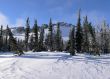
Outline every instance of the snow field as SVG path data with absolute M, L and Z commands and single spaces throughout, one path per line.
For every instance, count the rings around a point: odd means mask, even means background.
M 71 57 L 68 53 L 54 52 L 34 52 L 36 53 L 30 52 L 26 52 L 25 55 L 18 57 L 14 56 L 11 54 L 10 53 L 5 55 L 0 55 L 0 79 L 110 79 L 110 55 L 103 55 L 99 57 L 100 56 L 91 56 L 82 54 L 75 56 Z

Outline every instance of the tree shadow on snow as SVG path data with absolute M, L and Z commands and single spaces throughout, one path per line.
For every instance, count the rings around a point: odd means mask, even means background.
M 103 57 L 105 56 L 94 56 L 86 55 L 82 56 L 78 55 L 79 56 L 75 55 L 77 56 L 72 56 L 68 54 L 63 54 L 65 53 L 61 54 L 63 53 L 59 54 L 61 53 L 56 54 L 58 53 L 50 53 L 52 54 L 48 53 L 50 54 L 46 53 L 36 53 L 32 54 L 27 54 L 20 56 L 6 55 L 0 55 L 0 58 L 24 58 L 37 59 L 56 59 L 56 61 L 57 63 L 61 61 L 65 62 L 68 61 L 79 62 L 92 63 L 97 63 L 106 64 L 110 64 L 110 57 L 108 56 Z
M 29 58 L 42 59 L 67 59 L 68 57 L 72 57 L 70 55 L 62 54 L 52 54 L 54 55 L 50 54 L 36 54 L 34 55 L 27 55 L 21 56 L 19 57 L 25 58 Z

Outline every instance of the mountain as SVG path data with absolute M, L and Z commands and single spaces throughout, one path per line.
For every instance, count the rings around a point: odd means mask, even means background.
M 62 36 L 64 41 L 68 40 L 69 34 L 71 27 L 74 27 L 74 25 L 68 23 L 62 22 L 58 22 L 60 26 Z M 19 27 L 15 27 L 11 28 L 12 33 L 14 34 L 14 37 L 20 39 L 24 40 L 25 36 L 25 27 L 21 26 Z M 48 25 L 47 24 L 43 24 L 44 30 L 44 35 L 45 37 L 48 33 Z M 57 23 L 55 23 L 53 24 L 54 32 L 55 32 L 57 27 Z M 32 33 L 32 28 L 31 31 L 30 36 Z M 40 29 L 40 26 L 39 27 Z
M 12 33 L 16 35 L 17 34 L 21 34 L 25 32 L 25 28 L 22 26 L 18 27 L 15 27 L 11 28 Z

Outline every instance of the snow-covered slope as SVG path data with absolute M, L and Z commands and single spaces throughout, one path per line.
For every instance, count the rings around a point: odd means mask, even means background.
M 70 38 L 67 37 L 69 37 L 69 33 L 72 25 L 73 26 L 74 25 L 67 23 L 63 22 L 59 22 L 60 26 L 61 33 L 64 41 L 66 41 Z M 11 30 L 14 35 L 14 37 L 20 40 L 24 40 L 25 38 L 25 28 L 23 27 L 13 27 L 15 28 L 11 28 Z M 44 31 L 45 35 L 44 33 L 45 38 L 48 33 L 48 28 L 45 28 Z M 57 26 L 57 24 L 53 24 L 53 29 L 55 33 Z M 30 35 L 30 37 L 32 33 L 31 31 Z
M 16 57 L 11 54 L 4 55 L 0 55 L 0 79 L 110 79 L 110 55 L 107 56 L 105 55 L 98 57 L 86 55 L 78 55 L 73 57 L 66 53 L 56 52 L 37 52 L 33 53 L 31 52 L 27 52 L 24 56 L 18 57 Z

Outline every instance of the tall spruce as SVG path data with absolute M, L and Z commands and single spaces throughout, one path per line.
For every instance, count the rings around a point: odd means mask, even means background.
M 10 42 L 8 38 L 8 31 L 6 30 L 5 37 L 4 41 L 5 39 L 4 44 L 4 49 L 2 50 L 9 51 L 10 51 Z
M 16 52 L 14 53 L 19 55 L 19 56 L 23 54 L 23 52 L 19 45 L 17 43 L 16 39 L 14 38 L 12 33 L 9 27 L 7 25 L 7 29 L 9 37 L 11 49 L 13 52 Z
M 39 47 L 38 40 L 38 29 L 37 20 L 35 20 L 33 31 L 34 31 L 34 36 L 35 40 L 34 45 L 34 52 L 35 52 L 39 51 Z
M 76 49 L 78 53 L 80 53 L 82 49 L 81 50 L 82 46 L 82 32 L 81 21 L 80 23 L 81 20 L 80 15 L 80 11 L 79 9 L 78 18 L 77 26 L 76 33 Z
M 69 44 L 70 42 L 69 46 L 70 44 L 69 48 L 69 52 L 71 55 L 75 55 L 75 36 L 74 38 L 75 30 L 73 26 L 70 32 L 69 39 Z
M 89 23 L 87 17 L 87 15 L 84 19 L 83 26 L 83 52 L 89 52 L 89 36 L 90 38 L 89 33 Z
M 0 39 L 0 51 L 2 51 L 3 43 L 3 26 L 1 24 L 1 28 Z
M 30 27 L 29 22 L 29 18 L 27 18 L 26 23 L 25 36 L 25 51 L 28 51 L 29 48 L 27 47 L 29 46 L 28 43 L 29 39 Z
M 93 30 L 93 51 L 94 53 L 92 54 L 96 55 L 100 55 L 99 48 L 96 38 L 96 33 L 94 28 Z
M 91 53 L 89 54 L 100 55 L 99 49 L 99 45 L 98 45 L 96 37 L 97 37 L 96 29 L 92 27 L 94 26 L 91 25 L 91 23 L 89 23 L 89 30 L 92 37 L 91 45 L 92 43 L 91 48 Z
M 44 27 L 42 27 L 41 26 L 40 31 L 39 44 L 39 49 L 40 51 L 44 51 L 45 50 L 44 41 Z
M 60 25 L 61 24 L 57 23 L 57 28 L 55 36 L 55 42 L 56 46 L 55 44 L 56 51 L 62 51 L 63 47 L 62 49 L 62 38 L 61 34 Z
M 53 51 L 53 30 L 52 21 L 51 18 L 49 24 L 48 29 L 49 33 L 48 34 L 48 50 Z
M 103 53 L 108 53 L 109 45 L 109 37 L 107 25 L 105 21 L 104 20 L 102 26 L 101 31 L 101 35 L 100 33 L 101 39 L 100 37 L 101 43 L 101 49 Z

